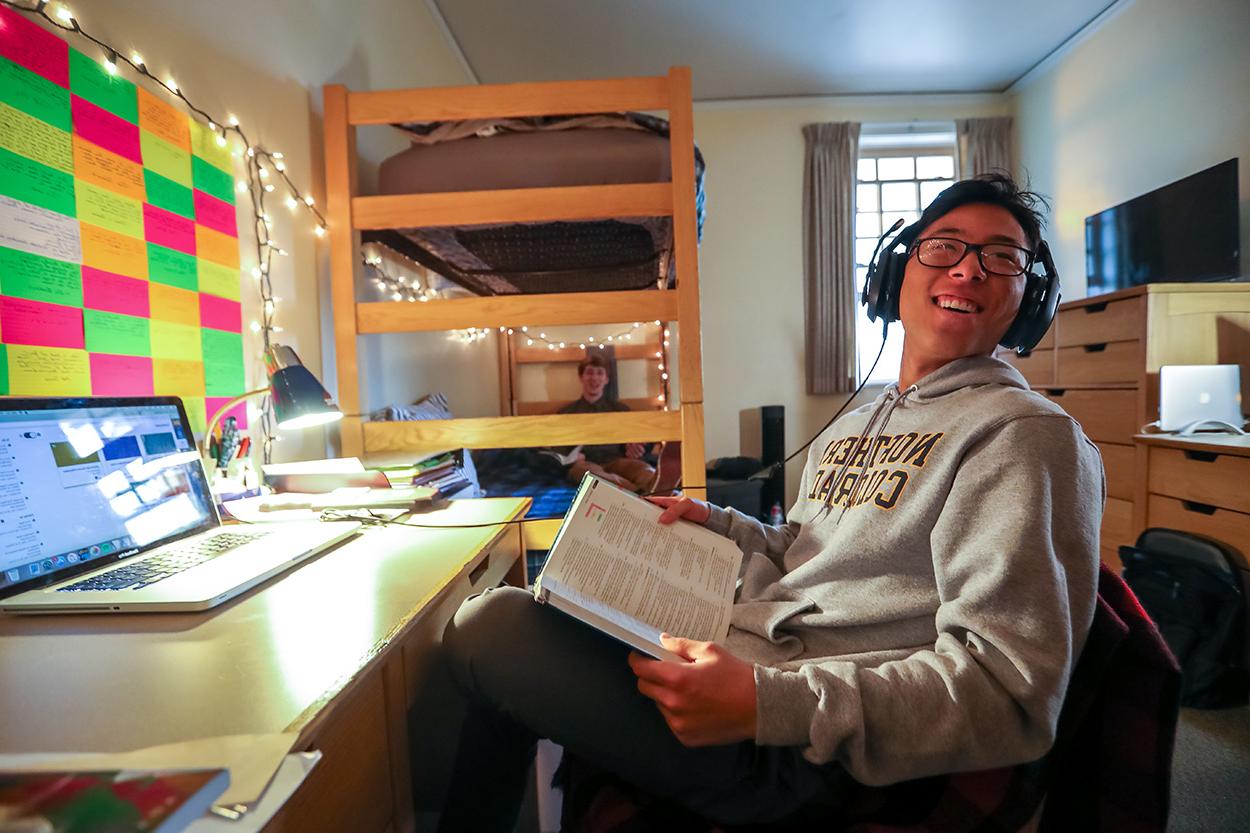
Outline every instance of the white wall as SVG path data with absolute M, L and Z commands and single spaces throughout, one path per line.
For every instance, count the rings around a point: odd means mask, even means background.
M 1053 211 L 1048 233 L 1067 300 L 1085 295 L 1084 217 L 1237 155 L 1240 159 L 1241 243 L 1244 275 L 1250 241 L 1250 5 L 1246 0 L 1136 0 L 1114 15 L 1077 46 L 1018 86 L 1013 95 L 1020 163 L 1036 189 L 1052 197 Z

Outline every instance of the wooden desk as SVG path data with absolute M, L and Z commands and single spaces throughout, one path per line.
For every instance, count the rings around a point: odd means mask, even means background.
M 506 578 L 524 580 L 520 525 L 465 529 L 376 528 L 214 610 L 199 614 L 70 615 L 45 617 L 0 616 L 0 752 L 115 751 L 217 735 L 298 731 L 297 749 L 320 749 L 325 757 L 266 830 L 398 833 L 414 829 L 409 735 L 408 710 L 421 697 L 443 626 L 464 598 Z M 411 520 L 431 524 L 491 524 L 519 518 L 529 508 L 528 498 L 454 501 L 449 507 Z

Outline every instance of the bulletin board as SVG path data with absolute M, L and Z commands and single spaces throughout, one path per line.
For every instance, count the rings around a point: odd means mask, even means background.
M 195 429 L 202 432 L 208 414 L 245 390 L 233 158 L 212 130 L 159 96 L 107 72 L 101 63 L 12 10 L 0 6 L 0 395 L 174 395 L 182 397 Z

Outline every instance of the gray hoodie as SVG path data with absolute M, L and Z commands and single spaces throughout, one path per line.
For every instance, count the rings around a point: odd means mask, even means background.
M 746 557 L 726 648 L 755 665 L 758 744 L 801 745 L 812 762 L 839 761 L 860 783 L 880 784 L 940 773 L 1005 766 L 1036 759 L 1050 747 L 1070 672 L 1092 622 L 1097 580 L 1099 529 L 1105 490 L 1100 454 L 1071 416 L 1032 390 L 1012 366 L 987 356 L 954 360 L 903 391 L 891 385 L 874 403 L 851 412 L 823 432 L 811 446 L 796 502 L 782 527 L 769 527 L 736 511 L 714 508 L 706 526 L 738 542 Z

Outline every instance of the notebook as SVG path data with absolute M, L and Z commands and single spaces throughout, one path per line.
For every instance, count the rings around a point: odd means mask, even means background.
M 0 610 L 14 613 L 198 611 L 214 607 L 356 533 L 359 524 L 310 522 L 260 526 L 222 526 L 183 405 L 177 397 L 0 399 Z
M 1160 367 L 1160 410 L 1159 429 L 1165 432 L 1192 433 L 1196 430 L 1220 428 L 1239 432 L 1244 422 L 1240 392 L 1240 367 L 1234 364 L 1220 365 L 1173 365 Z

